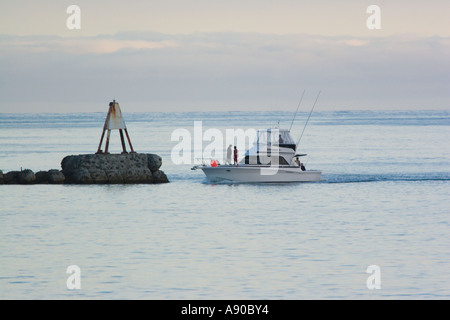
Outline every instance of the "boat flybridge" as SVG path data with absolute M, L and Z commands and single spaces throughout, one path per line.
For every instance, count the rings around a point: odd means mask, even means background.
M 192 167 L 192 170 L 202 169 L 209 181 L 214 182 L 226 181 L 236 183 L 261 183 L 312 182 L 321 180 L 321 171 L 313 170 L 306 170 L 303 164 L 300 162 L 299 157 L 306 156 L 306 154 L 296 154 L 297 146 L 290 134 L 290 130 L 274 128 L 257 130 L 256 137 L 252 147 L 246 151 L 245 155 L 238 164 L 221 164 L 216 160 L 213 159 L 209 164 L 205 163 Z

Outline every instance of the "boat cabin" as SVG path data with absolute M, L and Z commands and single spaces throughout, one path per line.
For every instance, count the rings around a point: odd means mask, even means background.
M 262 129 L 258 130 L 253 146 L 246 152 L 245 157 L 241 162 L 245 164 L 269 165 L 273 164 L 280 165 L 290 165 L 293 157 L 295 156 L 296 145 L 290 134 L 289 130 L 276 128 L 274 129 Z
M 259 145 L 265 145 L 269 146 L 274 145 L 281 147 L 288 148 L 295 150 L 296 145 L 290 134 L 289 130 L 285 129 L 261 129 L 257 131 L 257 135 L 254 144 Z

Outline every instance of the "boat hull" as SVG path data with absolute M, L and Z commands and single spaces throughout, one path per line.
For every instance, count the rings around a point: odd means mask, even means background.
M 208 166 L 200 167 L 211 182 L 227 181 L 237 183 L 276 183 L 299 182 L 313 182 L 321 180 L 321 171 L 311 170 L 302 171 L 299 167 L 281 167 L 259 166 L 244 165 L 238 166 L 226 166 L 210 167 Z

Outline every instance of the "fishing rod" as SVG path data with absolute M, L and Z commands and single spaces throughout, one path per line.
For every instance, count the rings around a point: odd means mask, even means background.
M 305 95 L 305 89 L 303 92 L 300 100 L 296 111 L 295 113 L 289 129 L 290 132 L 291 129 L 295 119 L 301 103 L 303 99 L 304 93 Z
M 310 112 L 304 127 L 302 132 L 297 142 L 296 146 L 298 146 L 300 142 L 306 127 L 308 123 L 314 108 L 316 104 L 321 93 L 321 91 L 319 91 L 319 92 L 314 103 L 312 108 Z

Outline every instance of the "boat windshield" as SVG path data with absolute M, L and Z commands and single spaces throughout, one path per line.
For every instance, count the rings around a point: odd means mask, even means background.
M 294 145 L 295 143 L 290 134 L 288 130 L 284 129 L 265 129 L 263 130 L 258 130 L 255 142 L 253 144 L 258 145 L 264 144 L 269 145 L 273 144 L 276 145 Z

